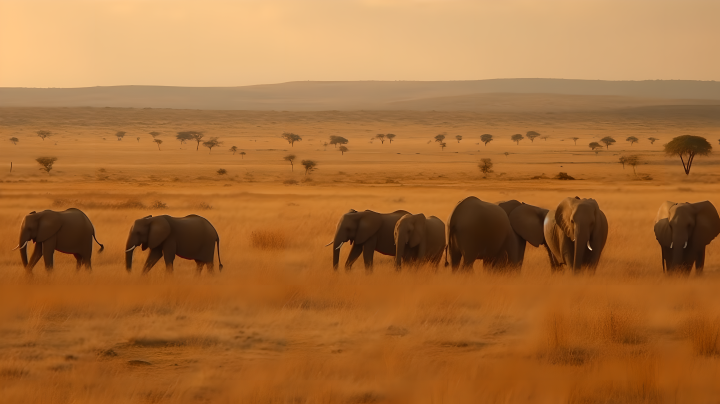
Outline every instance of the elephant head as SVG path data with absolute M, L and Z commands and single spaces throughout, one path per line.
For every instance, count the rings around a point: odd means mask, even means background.
M 572 240 L 574 244 L 574 261 L 571 268 L 576 271 L 580 270 L 584 262 L 586 253 L 594 252 L 593 254 L 598 255 L 604 247 L 607 236 L 607 220 L 594 199 L 582 199 L 577 197 L 573 198 L 567 198 L 561 202 L 555 212 L 555 220 L 557 224 L 566 236 Z M 569 266 L 572 263 L 565 263 Z
M 57 233 L 62 226 L 62 220 L 57 212 L 49 211 L 45 211 L 38 213 L 34 211 L 28 214 L 22 221 L 18 246 L 14 249 L 20 249 L 22 264 L 26 267 L 28 263 L 27 252 L 27 245 L 30 240 L 36 243 L 41 243 L 47 240 Z
M 170 234 L 171 230 L 170 224 L 166 218 L 162 216 L 154 217 L 150 215 L 140 219 L 136 220 L 130 230 L 126 245 L 126 268 L 129 273 L 132 267 L 133 250 L 138 246 L 141 246 L 143 251 L 148 248 L 153 249 L 161 245 Z
M 394 238 L 396 249 L 395 260 L 396 268 L 400 268 L 403 257 L 407 253 L 406 248 L 413 249 L 417 249 L 417 255 L 412 257 L 419 261 L 426 257 L 427 245 L 427 237 L 426 218 L 424 214 L 406 214 L 396 224 L 394 231 Z
M 333 268 L 337 269 L 339 263 L 340 247 L 346 242 L 363 244 L 379 230 L 382 224 L 381 214 L 370 211 L 358 212 L 354 210 L 350 210 L 349 212 L 342 216 L 337 226 L 334 239 L 332 243 L 333 247 Z
M 507 214 L 514 232 L 522 239 L 528 242 L 535 247 L 545 244 L 544 229 L 543 231 L 545 217 L 549 211 L 546 209 L 522 203 L 516 200 L 511 200 L 497 203 Z
M 684 253 L 689 247 L 691 251 L 697 248 L 703 248 L 720 234 L 720 218 L 716 209 L 710 201 L 704 201 L 696 203 L 681 203 L 665 202 L 660 208 L 656 217 L 656 222 L 654 228 L 656 238 L 661 246 L 671 250 L 670 259 L 668 263 L 668 270 L 683 264 Z

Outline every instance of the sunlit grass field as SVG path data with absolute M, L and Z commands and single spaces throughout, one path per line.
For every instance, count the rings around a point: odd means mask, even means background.
M 528 403 L 713 403 L 720 395 L 720 240 L 709 245 L 703 277 L 673 278 L 664 275 L 652 224 L 660 203 L 709 200 L 720 207 L 718 157 L 700 158 L 687 179 L 678 160 L 662 155 L 662 144 L 681 134 L 703 135 L 716 144 L 718 124 L 658 116 L 640 118 L 590 114 L 546 115 L 450 113 L 240 113 L 236 112 L 103 109 L 2 110 L 0 158 L 0 342 L 0 400 L 4 403 Z M 401 209 L 446 219 L 457 202 L 470 194 L 491 202 L 513 199 L 552 209 L 566 196 L 594 197 L 607 217 L 611 231 L 596 275 L 551 274 L 545 250 L 528 247 L 522 272 L 513 276 L 486 273 L 478 261 L 472 274 L 453 274 L 445 266 L 394 269 L 391 258 L 376 255 L 374 272 L 366 274 L 360 259 L 350 272 L 332 270 L 330 241 L 339 217 L 350 209 L 386 212 Z M 223 272 L 195 274 L 195 262 L 176 259 L 173 275 L 158 264 L 144 277 L 139 270 L 148 252 L 136 252 L 133 273 L 124 270 L 124 242 L 133 220 L 151 214 L 182 216 L 192 213 L 208 218 L 220 234 Z M 55 252 L 55 271 L 47 274 L 41 261 L 27 278 L 15 248 L 21 218 L 32 210 L 80 208 L 89 216 L 106 251 L 93 255 L 93 272 L 76 271 L 74 257 Z M 211 151 L 173 140 L 176 131 L 205 129 L 207 137 L 218 136 L 224 145 Z M 619 142 L 596 156 L 586 145 L 610 134 Z M 349 138 L 345 155 L 321 144 L 332 134 Z M 532 129 L 551 137 L 513 144 L 510 135 Z M 47 155 L 59 157 L 50 175 L 40 172 L 34 158 Z M 618 157 L 638 153 L 647 164 L 622 169 Z M 477 167 L 480 158 L 492 158 L 494 172 L 484 179 Z M 292 147 L 279 137 L 286 130 L 304 138 Z M 317 160 L 318 170 L 305 176 L 300 160 Z M 370 139 L 379 132 L 398 135 L 392 144 Z M 432 137 L 447 131 L 447 147 L 442 151 Z M 563 171 L 577 180 L 530 179 L 537 176 L 550 178 Z M 162 131 L 160 152 L 147 132 Z M 486 146 L 478 142 L 482 133 L 493 133 L 496 139 Z M 33 133 L 40 129 L 54 132 L 44 142 Z M 294 171 L 282 157 L 297 154 Z M 233 144 L 247 153 L 244 157 L 227 151 Z M 624 137 L 639 136 L 641 143 L 630 146 Z M 122 141 L 115 140 L 116 131 L 128 132 Z M 652 145 L 645 139 L 650 136 L 662 139 Z M 3 138 L 19 137 L 17 146 Z

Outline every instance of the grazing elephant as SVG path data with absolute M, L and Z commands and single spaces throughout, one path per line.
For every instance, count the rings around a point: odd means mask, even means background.
M 463 270 L 471 270 L 475 260 L 481 259 L 485 268 L 496 269 L 515 268 L 519 269 L 522 261 L 518 250 L 518 240 L 513 230 L 508 216 L 502 208 L 498 205 L 482 201 L 475 197 L 471 196 L 458 203 L 449 217 L 447 226 L 448 246 L 447 254 L 450 258 L 453 272 L 459 268 L 462 260 Z
M 522 203 L 516 200 L 498 202 L 498 204 L 507 214 L 518 241 L 518 251 L 522 265 L 527 242 L 536 247 L 543 245 L 548 254 L 552 272 L 558 270 L 560 266 L 555 259 L 545 239 L 544 230 L 544 223 L 548 210 L 538 207 Z
M 150 247 L 150 252 L 143 267 L 143 273 L 147 273 L 163 255 L 167 271 L 172 273 L 174 260 L 176 255 L 184 259 L 195 260 L 198 274 L 202 271 L 203 265 L 207 266 L 208 271 L 212 272 L 214 268 L 214 253 L 216 242 L 220 271 L 223 267 L 220 257 L 219 244 L 219 237 L 215 229 L 207 219 L 197 215 L 190 215 L 179 218 L 164 215 L 152 217 L 152 215 L 136 220 L 130 230 L 126 245 L 126 268 L 129 273 L 132 267 L 133 250 L 138 246 L 142 246 L 143 251 Z
M 607 239 L 608 229 L 607 219 L 594 199 L 584 199 L 568 197 L 560 203 L 556 210 L 547 213 L 544 225 L 544 232 L 546 241 L 557 263 L 564 264 L 573 269 L 576 273 L 585 268 L 595 271 Z
M 333 241 L 326 246 L 333 245 L 333 268 L 337 270 L 339 262 L 340 247 L 347 241 L 353 246 L 345 264 L 345 269 L 349 271 L 362 252 L 366 271 L 372 271 L 374 251 L 385 255 L 394 256 L 396 252 L 394 237 L 395 225 L 400 218 L 410 213 L 400 210 L 391 213 L 383 214 L 368 210 L 361 212 L 351 210 L 343 215 L 337 225 L 335 236 Z
M 696 203 L 680 203 L 666 202 L 662 204 L 655 218 L 654 232 L 662 250 L 663 271 L 673 272 L 678 271 L 682 273 L 689 274 L 694 264 L 698 275 L 702 274 L 705 260 L 705 248 L 720 232 L 720 218 L 716 209 L 710 201 L 704 201 Z
M 21 226 L 19 244 L 14 250 L 19 248 L 22 262 L 27 272 L 30 273 L 40 258 L 44 256 L 45 268 L 49 271 L 53 269 L 55 250 L 69 254 L 73 254 L 77 261 L 77 270 L 83 265 L 91 271 L 92 244 L 93 238 L 100 247 L 99 252 L 103 251 L 104 246 L 97 241 L 93 225 L 87 216 L 81 210 L 71 208 L 60 212 L 48 210 L 37 213 L 33 211 L 24 218 Z M 29 262 L 27 256 L 27 243 L 32 240 L 36 245 Z
M 406 214 L 397 221 L 394 232 L 394 240 L 396 248 L 395 257 L 396 269 L 400 269 L 403 262 L 427 262 L 437 266 L 441 259 L 446 246 L 445 225 L 441 220 L 434 216 L 427 217 L 423 214 Z

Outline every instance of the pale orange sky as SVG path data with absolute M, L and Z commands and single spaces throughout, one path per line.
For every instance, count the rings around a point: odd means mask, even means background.
M 0 0 L 0 86 L 53 87 L 75 87 L 105 85 L 126 85 L 231 86 L 305 80 L 454 80 L 531 77 L 623 80 L 666 79 L 720 80 L 720 0 L 243 0 Z

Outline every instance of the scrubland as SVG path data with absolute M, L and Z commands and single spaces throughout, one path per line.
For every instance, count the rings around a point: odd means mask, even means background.
M 685 177 L 678 161 L 662 154 L 662 144 L 681 134 L 704 135 L 715 145 L 720 132 L 717 117 L 693 113 L 607 112 L 555 114 L 489 114 L 437 112 L 236 112 L 106 109 L 2 109 L 1 115 L 0 234 L 0 400 L 4 403 L 233 403 L 714 403 L 720 395 L 720 239 L 709 245 L 704 276 L 665 277 L 652 227 L 660 203 L 709 200 L 720 207 L 718 156 L 697 159 L 690 177 Z M 332 271 L 330 242 L 338 218 L 349 209 L 385 211 L 400 209 L 446 218 L 456 203 L 470 194 L 488 201 L 515 199 L 551 209 L 565 196 L 594 197 L 609 218 L 609 239 L 596 275 L 551 274 L 545 250 L 529 247 L 521 273 L 509 275 L 486 274 L 479 261 L 471 274 L 453 274 L 443 266 L 394 269 L 390 258 L 376 255 L 374 272 L 367 274 L 359 261 L 351 271 Z M 145 277 L 138 270 L 147 252 L 136 254 L 134 272 L 126 273 L 123 263 L 125 239 L 133 220 L 149 214 L 187 215 L 192 212 L 208 218 L 220 233 L 223 272 L 195 274 L 195 263 L 177 258 L 173 275 L 158 265 Z M 73 257 L 57 252 L 52 274 L 39 263 L 31 277 L 25 276 L 16 247 L 20 221 L 29 211 L 78 207 L 88 214 L 106 251 L 93 256 L 93 272 L 76 271 Z M 211 151 L 171 140 L 180 130 L 202 130 L 226 143 Z M 321 144 L 330 135 L 342 135 L 350 140 L 345 155 Z M 609 134 L 619 142 L 595 156 L 586 145 Z M 50 175 L 39 172 L 34 159 L 44 154 L 59 157 Z M 509 135 L 532 130 L 552 137 L 513 144 Z M 647 164 L 622 169 L 618 157 L 638 153 Z M 492 158 L 495 172 L 484 179 L 477 167 L 480 158 Z M 298 162 L 304 158 L 318 161 L 317 171 L 305 176 Z M 286 130 L 304 138 L 292 147 L 278 137 Z M 398 135 L 393 144 L 369 140 L 378 132 Z M 444 152 L 431 139 L 441 131 L 449 134 Z M 163 132 L 161 150 L 150 140 L 149 131 Z M 547 180 L 562 171 L 578 179 L 574 181 Z M 488 146 L 477 144 L 483 132 L 496 136 Z M 54 132 L 45 142 L 33 134 L 40 129 Z M 248 154 L 243 158 L 226 151 L 233 144 Z M 296 153 L 295 171 L 281 158 Z M 642 140 L 631 147 L 624 139 L 632 134 Z M 121 142 L 113 136 L 120 130 L 128 132 Z M 17 147 L 3 138 L 19 137 Z M 646 137 L 661 138 L 652 146 Z

